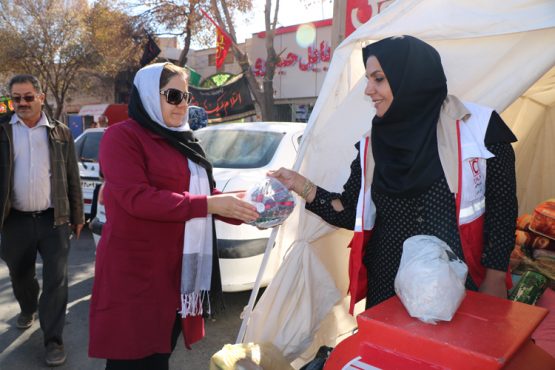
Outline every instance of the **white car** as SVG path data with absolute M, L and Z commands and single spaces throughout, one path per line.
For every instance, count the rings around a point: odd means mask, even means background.
M 214 168 L 214 176 L 219 190 L 226 192 L 245 190 L 264 179 L 268 170 L 293 166 L 299 146 L 306 124 L 287 122 L 255 122 L 253 123 L 221 124 L 204 128 L 195 132 Z M 249 225 L 232 225 L 216 220 L 216 228 L 223 288 L 224 292 L 242 291 L 252 289 L 256 279 L 271 229 L 261 230 Z M 272 252 L 262 280 L 262 286 L 266 286 L 275 274 L 280 262 L 275 260 L 278 256 Z
M 100 141 L 106 129 L 107 128 L 90 128 L 92 129 L 87 129 L 75 139 L 75 147 L 77 156 L 84 202 L 84 211 L 87 220 L 90 216 L 94 189 L 102 182 L 99 175 L 98 150 Z
M 221 124 L 199 129 L 195 133 L 214 167 L 214 176 L 219 190 L 226 192 L 245 190 L 264 179 L 268 170 L 293 166 L 299 146 L 306 124 L 286 122 L 256 122 L 254 123 Z M 258 273 L 271 229 L 261 230 L 251 225 L 232 225 L 216 220 L 222 284 L 224 292 L 242 291 L 252 289 Z M 97 203 L 97 213 L 90 225 L 97 245 L 106 218 L 103 205 Z M 274 276 L 280 263 L 277 259 L 277 254 L 272 252 L 262 280 L 262 286 L 266 286 Z

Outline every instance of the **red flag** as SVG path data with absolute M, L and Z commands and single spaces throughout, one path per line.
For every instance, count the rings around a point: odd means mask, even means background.
M 216 59 L 216 68 L 219 69 L 223 66 L 225 59 L 227 55 L 232 42 L 231 38 L 216 25 L 217 31 Z
M 216 28 L 217 32 L 216 31 L 217 36 L 216 53 L 216 68 L 220 69 L 223 65 L 228 52 L 232 44 L 232 40 L 230 36 L 218 26 L 218 24 L 200 7 L 200 11 L 213 23 Z

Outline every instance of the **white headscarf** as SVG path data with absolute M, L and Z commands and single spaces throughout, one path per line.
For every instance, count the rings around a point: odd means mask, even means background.
M 161 74 L 164 67 L 167 63 L 155 63 L 142 68 L 138 71 L 134 79 L 134 85 L 140 93 L 139 93 L 143 107 L 152 120 L 163 127 L 172 131 L 185 131 L 190 130 L 188 123 L 188 111 L 183 118 L 182 123 L 179 127 L 169 127 L 164 122 L 161 110 L 160 99 L 160 90 L 163 89 L 159 86 Z
M 212 215 L 208 213 L 207 217 L 198 217 L 184 221 L 184 235 L 181 280 L 181 301 L 182 305 L 180 313 L 185 318 L 189 316 L 198 316 L 204 314 L 204 306 L 208 305 L 208 313 L 210 313 L 210 304 L 209 293 L 211 286 L 213 251 Z M 157 63 L 145 67 L 138 71 L 134 80 L 134 84 L 139 94 L 141 102 L 150 119 L 166 129 L 174 131 L 183 131 L 190 130 L 187 120 L 188 113 L 184 118 L 180 127 L 168 127 L 164 122 L 161 110 L 159 82 L 165 63 Z M 211 195 L 208 175 L 205 168 L 187 158 L 190 175 L 188 193 L 198 195 Z

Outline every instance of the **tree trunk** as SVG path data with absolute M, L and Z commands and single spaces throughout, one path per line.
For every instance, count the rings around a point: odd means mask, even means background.
M 43 108 L 49 118 L 53 118 L 53 110 L 51 105 L 45 100 L 45 102 Z
M 273 46 L 274 38 L 274 32 L 277 22 L 277 16 L 279 8 L 279 0 L 276 0 L 275 10 L 273 20 L 270 20 L 272 0 L 266 0 L 265 11 L 266 37 L 265 43 L 267 52 L 267 57 L 266 74 L 263 79 L 262 87 L 258 82 L 253 72 L 246 53 L 240 50 L 236 44 L 236 36 L 229 10 L 226 5 L 225 1 L 219 0 L 226 22 L 223 21 L 222 15 L 217 5 L 218 0 L 211 0 L 212 9 L 219 24 L 228 26 L 223 28 L 228 30 L 228 34 L 232 37 L 233 43 L 233 52 L 242 71 L 246 76 L 249 88 L 259 109 L 262 121 L 272 121 L 275 119 L 274 114 L 273 80 L 277 61 L 277 56 Z
M 275 121 L 274 109 L 273 86 L 273 81 L 264 79 L 263 83 L 264 91 L 263 98 L 264 104 L 264 109 L 266 109 L 262 111 L 263 121 Z
M 180 54 L 178 62 L 179 66 L 183 67 L 187 64 L 188 58 L 188 53 L 190 49 L 191 39 L 192 33 L 191 31 L 192 27 L 191 23 L 192 21 L 191 17 L 195 10 L 194 11 L 195 2 L 190 2 L 189 16 L 186 23 L 185 28 L 186 35 L 184 41 L 184 46 Z
M 63 108 L 63 101 L 59 99 L 56 98 L 56 108 L 54 112 L 53 113 L 53 117 L 54 119 L 59 121 Z
M 243 73 L 245 74 L 250 90 L 259 106 L 261 113 L 263 113 L 263 104 L 260 103 L 263 101 L 263 93 L 256 78 L 253 73 L 249 63 L 247 55 L 238 49 L 234 47 L 234 53 Z
M 273 78 L 274 80 L 275 70 L 278 58 L 274 48 L 274 33 L 277 21 L 277 17 L 279 9 L 279 0 L 276 0 L 273 20 L 271 20 L 271 8 L 272 0 L 266 0 L 265 9 L 265 27 L 266 31 L 265 38 L 265 45 L 267 53 L 266 66 L 266 72 L 263 78 L 263 97 L 264 103 L 263 116 L 263 120 L 268 121 L 275 121 Z

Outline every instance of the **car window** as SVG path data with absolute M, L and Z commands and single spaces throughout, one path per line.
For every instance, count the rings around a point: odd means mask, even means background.
M 81 160 L 93 161 L 97 162 L 98 158 L 99 144 L 104 132 L 100 131 L 95 132 L 89 132 L 82 136 L 76 143 L 76 147 L 78 158 Z
M 205 151 L 207 157 L 214 167 L 221 168 L 258 168 L 266 165 L 271 161 L 280 142 L 285 134 L 278 132 L 250 131 L 243 130 L 203 130 L 194 132 L 199 139 L 201 145 Z

